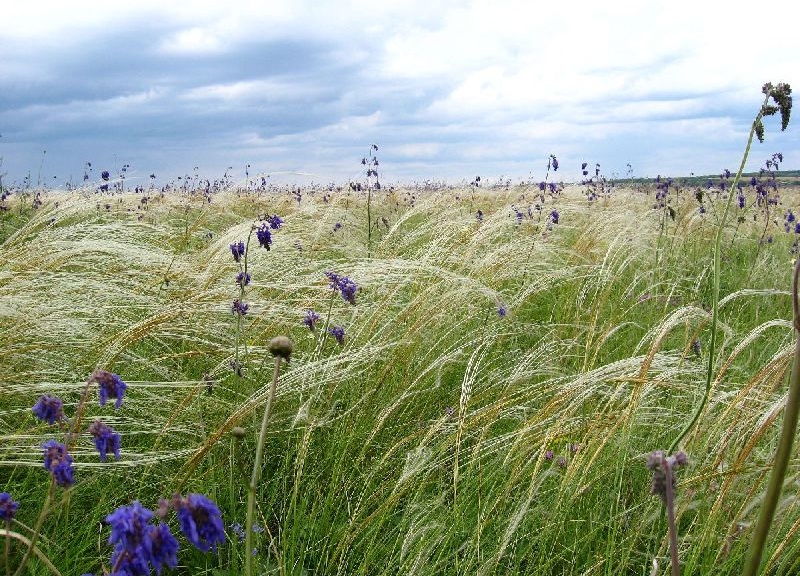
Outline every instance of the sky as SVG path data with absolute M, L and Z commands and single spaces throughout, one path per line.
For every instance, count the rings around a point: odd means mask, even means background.
M 618 0 L 581 2 L 406 0 L 297 1 L 29 0 L 4 4 L 0 32 L 0 170 L 5 184 L 30 181 L 53 187 L 82 182 L 89 161 L 91 182 L 105 169 L 115 176 L 126 164 L 129 182 L 148 186 L 153 173 L 158 184 L 185 175 L 243 180 L 246 173 L 267 175 L 275 182 L 324 183 L 366 179 L 361 160 L 376 143 L 382 183 L 447 182 L 543 179 L 551 153 L 559 159 L 561 180 L 578 180 L 581 162 L 600 163 L 601 173 L 609 177 L 710 174 L 738 168 L 753 118 L 761 106 L 764 82 L 797 84 L 800 71 L 800 3 L 785 1 L 725 4 L 697 1 Z M 754 144 L 747 168 L 757 170 L 775 151 L 784 153 L 784 169 L 800 169 L 799 117 L 781 134 L 779 118 L 768 118 L 765 144 Z

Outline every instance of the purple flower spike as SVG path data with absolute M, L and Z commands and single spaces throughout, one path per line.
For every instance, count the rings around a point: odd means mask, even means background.
M 35 416 L 41 420 L 45 421 L 52 425 L 57 421 L 66 420 L 63 411 L 63 403 L 59 398 L 49 395 L 42 395 L 32 409 Z
M 263 222 L 257 230 L 256 234 L 260 245 L 268 250 L 269 250 L 272 243 L 272 236 L 270 230 L 271 227 L 269 222 Z
M 50 440 L 41 446 L 44 450 L 44 467 L 53 475 L 56 480 L 57 485 L 64 487 L 70 486 L 74 483 L 72 465 L 73 459 L 67 452 L 66 446 L 53 440 Z
M 96 370 L 92 375 L 91 380 L 96 382 L 99 386 L 99 402 L 100 406 L 104 406 L 109 398 L 116 398 L 115 408 L 118 409 L 121 405 L 126 387 L 125 382 L 116 374 L 103 370 Z
M 355 305 L 355 295 L 358 289 L 356 283 L 346 276 L 341 276 L 334 272 L 330 271 L 325 273 L 330 282 L 330 286 L 335 292 L 339 292 L 344 300 L 350 304 Z
M 282 218 L 274 214 L 266 219 L 269 224 L 270 228 L 274 230 L 278 230 L 284 222 Z
M 240 241 L 230 244 L 230 249 L 233 257 L 236 262 L 240 262 L 241 258 L 244 256 L 245 250 L 245 246 L 244 242 L 240 240 Z
M 313 332 L 316 326 L 316 322 L 320 320 L 320 316 L 312 309 L 308 309 L 305 317 L 302 323 L 309 328 Z
M 0 495 L 0 520 L 10 524 L 13 519 L 19 506 L 18 502 L 12 500 L 10 494 L 6 492 L 2 492 Z
M 328 331 L 336 340 L 340 345 L 344 345 L 345 331 L 342 326 L 335 326 L 328 329 Z
M 214 502 L 201 494 L 189 493 L 185 499 L 177 495 L 173 499 L 174 505 L 176 509 L 182 532 L 192 544 L 200 550 L 206 552 L 213 549 L 216 553 L 216 544 L 225 542 L 225 533 L 220 511 Z
M 115 460 L 119 460 L 120 456 L 120 434 L 115 431 L 100 420 L 96 420 L 88 429 L 89 433 L 95 438 L 95 446 L 99 453 L 101 461 L 105 462 L 109 450 L 114 454 Z

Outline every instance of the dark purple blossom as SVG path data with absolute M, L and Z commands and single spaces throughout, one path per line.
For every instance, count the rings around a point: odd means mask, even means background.
M 504 304 L 500 304 L 497 309 L 497 313 L 500 318 L 502 318 L 506 317 L 507 313 L 507 308 Z
M 232 314 L 237 314 L 243 316 L 248 312 L 249 308 L 249 304 L 238 299 L 234 299 L 231 308 Z
M 554 224 L 558 224 L 559 222 L 560 215 L 558 211 L 554 209 L 555 210 L 552 210 L 549 217 L 550 221 Z
M 99 402 L 100 406 L 104 406 L 109 398 L 116 398 L 115 408 L 120 408 L 127 385 L 118 375 L 105 370 L 96 370 L 90 379 L 94 381 L 99 385 Z
M 95 438 L 95 446 L 99 453 L 102 462 L 106 461 L 107 454 L 110 450 L 114 454 L 115 460 L 119 460 L 120 456 L 120 434 L 115 431 L 100 420 L 96 420 L 88 429 L 89 433 Z
M 52 474 L 56 481 L 57 485 L 64 487 L 71 486 L 74 482 L 72 465 L 73 459 L 68 453 L 65 445 L 59 443 L 54 440 L 49 440 L 41 446 L 44 448 L 44 467 Z
M 316 322 L 319 321 L 320 317 L 313 309 L 308 309 L 305 317 L 302 323 L 309 328 L 313 332 L 316 326 Z
M 115 574 L 137 576 L 151 574 L 150 564 L 160 576 L 163 565 L 173 569 L 177 564 L 177 553 L 179 545 L 166 524 L 155 526 L 150 523 L 154 516 L 153 512 L 144 507 L 137 500 L 133 504 L 121 507 L 106 517 L 106 523 L 111 526 L 111 535 L 108 542 L 115 546 L 111 561 Z
M 240 262 L 241 258 L 245 255 L 245 246 L 244 241 L 240 241 L 230 244 L 230 249 L 233 257 L 236 262 Z
M 351 279 L 346 276 L 341 276 L 334 272 L 330 271 L 325 273 L 330 282 L 330 286 L 335 292 L 339 292 L 344 300 L 349 303 L 355 305 L 355 295 L 358 288 L 356 284 Z
M 35 416 L 51 425 L 58 421 L 66 420 L 63 411 L 63 403 L 59 398 L 49 395 L 42 395 L 32 409 Z
M 270 228 L 274 230 L 278 230 L 284 222 L 282 218 L 275 214 L 266 218 Z
M 263 222 L 259 227 L 256 232 L 259 243 L 262 247 L 269 250 L 272 243 L 272 235 L 270 229 L 270 224 L 267 222 Z
M 340 326 L 333 326 L 328 329 L 328 331 L 336 340 L 340 345 L 344 345 L 345 332 L 344 327 Z
M 13 519 L 19 506 L 18 502 L 12 500 L 9 492 L 2 492 L 0 495 L 0 520 L 10 524 Z
M 240 286 L 246 286 L 250 284 L 251 278 L 251 274 L 244 272 L 239 272 L 236 277 L 236 283 Z
M 182 532 L 193 545 L 202 551 L 216 550 L 216 544 L 225 542 L 225 533 L 220 511 L 214 502 L 201 494 L 189 493 L 185 499 L 177 495 L 173 499 Z
M 476 219 L 478 222 L 482 222 L 484 217 L 483 212 L 480 210 L 478 210 L 476 214 Z

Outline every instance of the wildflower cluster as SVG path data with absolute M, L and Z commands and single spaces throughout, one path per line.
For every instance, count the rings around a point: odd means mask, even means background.
M 52 476 L 58 486 L 69 487 L 74 483 L 73 458 L 69 453 L 68 446 L 51 438 L 41 446 L 44 452 L 44 467 Z M 109 398 L 116 398 L 115 409 L 120 407 L 127 386 L 118 375 L 105 370 L 96 370 L 87 381 L 87 389 L 93 382 L 99 386 L 99 405 L 104 407 Z M 120 459 L 120 434 L 98 419 L 86 431 L 94 437 L 95 446 L 100 456 L 101 461 L 105 462 L 109 451 L 113 453 L 116 459 Z M 51 425 L 68 422 L 63 411 L 63 400 L 51 395 L 42 395 L 31 410 L 37 418 Z
M 239 264 L 240 268 L 235 278 L 235 282 L 239 287 L 239 298 L 234 299 L 231 305 L 231 312 L 240 318 L 249 312 L 249 304 L 243 301 L 245 286 L 249 285 L 252 279 L 251 273 L 247 272 L 246 259 L 247 246 L 242 239 L 230 244 L 229 248 L 235 262 Z M 279 216 L 274 214 L 258 216 L 260 223 L 252 228 L 255 232 L 260 246 L 269 251 L 272 244 L 272 232 L 279 230 L 285 221 Z
M 224 542 L 225 535 L 220 511 L 214 502 L 201 494 L 188 494 L 186 498 L 177 493 L 169 501 L 162 499 L 156 512 L 145 508 L 137 501 L 127 506 L 122 506 L 105 518 L 106 522 L 111 528 L 109 543 L 115 547 L 111 558 L 112 574 L 137 576 L 150 574 L 154 568 L 159 575 L 164 567 L 173 568 L 177 566 L 178 541 L 164 522 L 154 523 L 156 518 L 163 520 L 171 509 L 175 510 L 182 533 L 195 547 L 204 552 L 216 549 L 217 544 Z
M 586 187 L 584 192 L 590 204 L 601 198 L 608 198 L 613 192 L 614 183 L 605 177 L 600 175 L 600 164 L 595 162 L 594 172 L 594 176 L 589 176 L 588 162 L 581 163 L 581 170 L 583 178 L 581 184 Z

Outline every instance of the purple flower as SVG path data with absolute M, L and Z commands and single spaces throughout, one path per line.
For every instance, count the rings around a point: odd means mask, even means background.
M 554 457 L 554 454 L 553 450 L 547 450 L 545 453 L 545 459 L 548 461 L 552 461 Z
M 160 576 L 163 565 L 173 569 L 177 564 L 177 553 L 179 545 L 166 524 L 154 526 L 150 523 L 154 516 L 153 512 L 144 507 L 137 500 L 133 504 L 121 507 L 106 517 L 106 521 L 111 527 L 110 543 L 116 545 L 110 562 L 115 568 L 115 574 L 136 576 L 150 574 L 150 563 Z
M 334 232 L 338 231 L 342 226 L 343 225 L 339 222 L 336 222 L 334 226 Z
M 245 246 L 244 242 L 240 240 L 240 241 L 230 244 L 230 249 L 233 257 L 236 262 L 240 262 L 241 258 L 244 256 L 245 250 Z
M 234 299 L 231 308 L 232 314 L 240 314 L 238 315 L 243 316 L 248 312 L 249 308 L 249 304 L 242 301 L 238 299 Z
M 120 434 L 115 431 L 100 420 L 96 420 L 88 429 L 89 433 L 95 438 L 95 446 L 99 453 L 101 461 L 105 462 L 109 450 L 114 454 L 115 460 L 119 460 L 120 456 Z
M 274 230 L 278 230 L 284 222 L 282 218 L 277 215 L 273 214 L 273 215 L 268 217 L 266 220 L 268 223 L 270 228 Z
M 217 543 L 223 543 L 225 539 L 224 526 L 221 519 L 221 514 L 215 503 L 203 495 L 191 493 L 184 499 L 177 495 L 174 500 L 182 532 L 192 544 L 202 551 L 206 552 L 212 549 L 216 551 Z
M 677 468 L 681 466 L 685 466 L 688 462 L 688 458 L 684 452 L 680 451 L 671 456 L 665 457 L 664 452 L 660 450 L 657 450 L 648 455 L 647 463 L 647 467 L 653 474 L 651 489 L 651 493 L 660 496 L 664 502 L 666 502 L 667 492 L 667 483 L 670 482 L 674 490 L 676 484 L 676 478 L 672 472 Z
M 558 211 L 556 210 L 552 210 L 549 217 L 551 222 L 554 224 L 558 224 L 559 222 L 560 215 Z
M 239 543 L 243 542 L 246 536 L 245 530 L 240 523 L 235 523 L 229 526 L 236 536 L 237 536 Z
M 344 342 L 345 332 L 344 327 L 340 326 L 333 326 L 328 329 L 328 331 L 336 340 L 342 346 Z
M 236 283 L 240 286 L 245 286 L 250 284 L 251 278 L 251 274 L 243 272 L 239 272 L 236 277 Z
M 497 309 L 497 313 L 500 318 L 502 318 L 506 317 L 507 313 L 507 309 L 505 305 L 504 304 L 500 304 Z
M 316 323 L 321 317 L 312 309 L 308 309 L 305 317 L 302 323 L 307 326 L 312 332 L 315 330 Z
M 63 403 L 59 398 L 49 395 L 42 395 L 32 409 L 35 416 L 51 425 L 58 421 L 66 420 L 63 413 Z
M 258 240 L 260 245 L 268 250 L 269 250 L 272 243 L 272 237 L 270 229 L 270 224 L 267 222 L 263 222 L 259 227 L 256 232 Z
M 116 398 L 115 409 L 119 408 L 122 402 L 124 393 L 127 387 L 124 381 L 116 374 L 103 370 L 96 370 L 92 375 L 91 380 L 95 381 L 99 386 L 99 402 L 100 406 L 104 406 L 109 398 Z
M 482 222 L 484 216 L 482 211 L 480 210 L 478 210 L 476 214 L 476 219 L 478 222 Z
M 557 171 L 559 166 L 558 162 L 555 155 L 552 155 L 550 156 L 551 160 L 551 164 L 554 171 Z
M 341 276 L 335 272 L 329 271 L 325 273 L 330 282 L 330 287 L 336 292 L 340 292 L 343 299 L 350 304 L 355 305 L 355 295 L 358 288 L 356 284 L 349 278 L 345 276 Z
M 70 486 L 74 483 L 72 465 L 73 459 L 67 452 L 66 446 L 53 440 L 49 440 L 41 446 L 44 448 L 44 467 L 52 474 L 56 481 L 57 485 L 64 487 Z
M 10 524 L 13 519 L 19 506 L 18 502 L 12 500 L 10 495 L 7 491 L 0 493 L 0 520 Z

